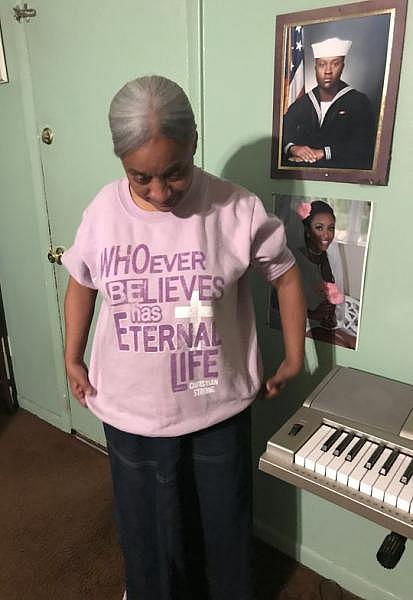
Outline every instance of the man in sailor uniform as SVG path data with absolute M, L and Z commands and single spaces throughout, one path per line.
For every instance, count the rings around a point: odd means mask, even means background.
M 366 95 L 356 90 L 340 79 L 345 64 L 344 60 L 351 46 L 352 41 L 331 38 L 319 43 L 312 44 L 315 62 L 317 86 L 293 103 L 285 114 L 283 126 L 283 165 L 331 168 L 360 169 L 371 169 L 374 155 L 375 125 L 370 101 Z

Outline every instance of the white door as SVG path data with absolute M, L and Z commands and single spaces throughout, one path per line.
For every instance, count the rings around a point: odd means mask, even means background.
M 28 22 L 21 22 L 20 27 L 24 27 L 32 81 L 36 125 L 39 137 L 44 128 L 49 127 L 54 137 L 51 144 L 39 142 L 44 181 L 44 188 L 52 247 L 67 247 L 71 245 L 84 208 L 104 184 L 122 175 L 120 161 L 113 155 L 107 117 L 110 101 L 114 94 L 126 81 L 145 74 L 162 74 L 175 80 L 188 90 L 196 109 L 198 104 L 196 96 L 198 73 L 197 1 L 171 0 L 159 2 L 143 0 L 110 0 L 99 2 L 92 0 L 57 2 L 37 0 L 30 7 L 36 9 L 36 16 Z M 99 443 L 104 443 L 103 430 L 97 419 L 71 397 L 70 406 L 73 430 Z M 55 271 L 59 303 L 61 308 L 68 276 L 63 267 L 50 265 Z M 16 4 L 10 2 L 10 10 Z

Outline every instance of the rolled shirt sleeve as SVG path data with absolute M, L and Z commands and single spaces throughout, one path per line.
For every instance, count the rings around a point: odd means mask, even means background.
M 92 289 L 98 289 L 93 280 L 94 269 L 90 251 L 86 251 L 86 246 L 90 249 L 91 228 L 86 210 L 83 214 L 81 223 L 77 231 L 73 245 L 65 251 L 62 257 L 62 263 L 70 274 L 79 284 Z

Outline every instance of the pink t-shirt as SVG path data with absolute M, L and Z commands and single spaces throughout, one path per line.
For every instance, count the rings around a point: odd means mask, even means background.
M 85 211 L 73 246 L 63 254 L 63 264 L 80 284 L 99 290 L 102 302 L 93 342 L 89 378 L 97 393 L 87 398 L 88 408 L 102 420 L 121 430 L 148 436 L 175 436 L 208 427 L 241 411 L 252 402 L 261 384 L 261 363 L 257 342 L 254 311 L 247 276 L 249 266 L 257 267 L 268 281 L 275 279 L 294 265 L 294 258 L 286 246 L 284 229 L 277 217 L 267 215 L 260 199 L 242 188 L 195 168 L 191 187 L 174 212 L 144 211 L 131 200 L 127 178 L 111 183 L 103 188 Z

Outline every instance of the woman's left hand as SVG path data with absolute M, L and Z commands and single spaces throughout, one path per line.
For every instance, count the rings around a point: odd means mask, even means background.
M 291 379 L 298 375 L 301 369 L 301 365 L 296 365 L 290 364 L 285 358 L 278 368 L 276 372 L 272 377 L 268 379 L 265 385 L 266 391 L 265 397 L 269 399 L 274 397 L 278 395 L 284 388 Z

